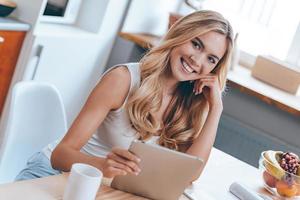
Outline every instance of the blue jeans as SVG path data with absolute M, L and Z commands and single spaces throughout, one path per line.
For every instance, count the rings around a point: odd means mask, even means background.
M 53 175 L 57 175 L 61 173 L 61 172 L 52 168 L 50 161 L 43 152 L 38 152 L 31 156 L 27 162 L 27 165 L 25 169 L 24 169 L 16 176 L 15 181 L 25 180 L 39 178 Z

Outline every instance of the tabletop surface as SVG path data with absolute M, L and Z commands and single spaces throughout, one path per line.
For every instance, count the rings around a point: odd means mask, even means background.
M 229 186 L 234 182 L 240 182 L 252 189 L 260 193 L 263 193 L 269 195 L 263 188 L 262 180 L 258 169 L 247 164 L 217 149 L 213 148 L 210 157 L 204 170 L 199 179 L 194 182 L 192 187 L 194 196 L 196 196 L 199 200 L 203 199 L 208 200 L 208 195 L 212 199 L 238 200 L 235 196 L 229 192 Z M 62 174 L 64 175 L 52 176 L 43 178 L 0 185 L 0 198 L 13 200 L 17 199 L 46 200 L 57 200 L 62 199 L 64 188 L 67 180 L 68 174 Z M 109 199 L 113 200 L 120 199 L 130 199 L 134 200 L 145 199 L 145 198 L 134 196 L 134 195 L 113 189 L 107 186 L 107 180 L 103 182 L 98 192 L 96 199 Z M 186 200 L 186 197 L 182 196 L 179 200 Z

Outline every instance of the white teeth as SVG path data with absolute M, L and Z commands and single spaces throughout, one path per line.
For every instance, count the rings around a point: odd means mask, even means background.
M 183 60 L 182 62 L 184 67 L 188 72 L 192 73 L 193 71 L 193 69 L 189 67 L 187 63 Z

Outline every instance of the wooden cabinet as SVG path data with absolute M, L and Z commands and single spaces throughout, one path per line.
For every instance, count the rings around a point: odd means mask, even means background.
M 0 117 L 2 112 L 2 111 L 10 84 L 14 71 L 18 58 L 18 57 L 26 32 L 16 31 L 0 31 Z

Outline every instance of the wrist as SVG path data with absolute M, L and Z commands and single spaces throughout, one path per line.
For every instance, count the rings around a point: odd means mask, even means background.
M 223 110 L 223 105 L 221 104 L 217 105 L 214 105 L 210 106 L 209 111 L 209 113 L 212 113 L 221 115 L 221 114 Z
M 103 158 L 97 157 L 94 163 L 96 164 L 94 166 L 103 172 L 105 163 L 105 158 Z

